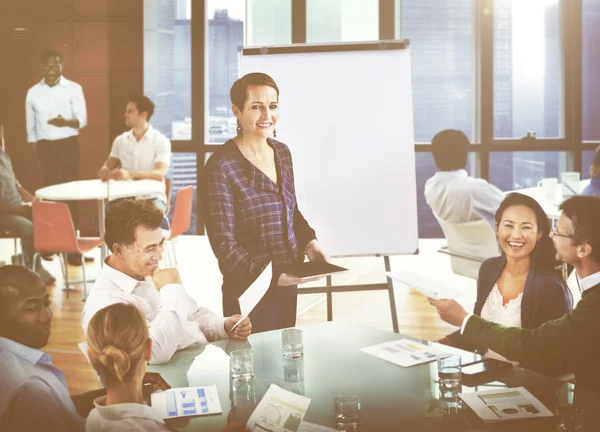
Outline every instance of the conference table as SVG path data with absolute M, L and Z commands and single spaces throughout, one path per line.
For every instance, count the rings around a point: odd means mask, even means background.
M 439 399 L 437 361 L 406 368 L 385 361 L 362 352 L 361 348 L 406 337 L 393 332 L 342 322 L 329 322 L 303 327 L 304 357 L 300 365 L 304 371 L 304 382 L 286 382 L 281 350 L 281 330 L 251 335 L 248 341 L 220 341 L 204 346 L 193 347 L 177 352 L 169 363 L 162 365 L 150 365 L 148 370 L 160 373 L 173 388 L 216 385 L 223 414 L 200 417 L 189 417 L 173 426 L 182 430 L 220 431 L 231 423 L 245 423 L 271 384 L 310 398 L 311 402 L 304 420 L 335 429 L 334 397 L 344 394 L 359 395 L 361 402 L 360 431 L 439 431 L 444 430 L 463 431 L 556 431 L 557 417 L 507 421 L 503 423 L 484 424 L 465 404 L 460 412 L 449 416 L 445 414 Z M 524 386 L 552 412 L 559 406 L 563 409 L 571 409 L 574 392 L 577 407 L 584 408 L 586 431 L 592 430 L 600 421 L 596 412 L 600 406 L 600 395 L 518 367 L 496 373 L 490 378 L 491 382 L 475 387 L 462 386 L 465 392 Z M 246 383 L 231 383 L 229 367 L 229 354 L 232 350 L 249 347 L 253 349 L 255 379 Z M 409 338 L 451 353 L 461 354 L 463 364 L 481 358 L 476 354 L 414 338 Z
M 98 204 L 97 209 L 97 214 L 98 228 L 100 237 L 104 236 L 104 228 L 105 206 L 108 201 L 120 198 L 135 197 L 156 193 L 165 193 L 165 185 L 161 182 L 153 180 L 133 180 L 119 181 L 111 180 L 104 182 L 98 179 L 91 180 L 83 180 L 59 184 L 45 187 L 40 189 L 35 192 L 36 197 L 43 200 L 54 201 L 73 201 L 96 200 Z M 107 253 L 106 245 L 102 245 L 101 250 L 102 264 Z
M 560 215 L 559 205 L 564 201 L 562 194 L 562 185 L 559 183 L 554 191 L 554 196 L 547 196 L 541 187 L 534 187 L 516 190 L 507 192 L 507 193 L 514 192 L 518 192 L 529 196 L 535 199 L 541 206 L 548 216 L 549 219 L 556 220 Z M 580 181 L 580 192 L 590 183 L 590 179 Z

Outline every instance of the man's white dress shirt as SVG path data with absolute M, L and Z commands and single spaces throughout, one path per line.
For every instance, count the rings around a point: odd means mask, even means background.
M 68 120 L 75 119 L 79 120 L 79 129 L 85 127 L 87 123 L 86 105 L 82 87 L 78 84 L 67 79 L 63 75 L 55 86 L 51 87 L 43 80 L 29 89 L 26 98 L 26 121 L 28 142 L 32 143 L 42 140 L 57 140 L 79 135 L 78 129 L 69 127 L 59 127 L 48 124 L 48 120 L 55 118 L 59 115 Z
M 494 215 L 506 195 L 496 187 L 483 179 L 470 177 L 464 169 L 454 171 L 439 171 L 426 182 L 424 193 L 427 202 L 437 218 L 450 223 L 462 223 L 482 219 L 487 220 L 493 228 L 495 224 Z
M 105 263 L 86 302 L 82 315 L 82 326 L 85 333 L 91 319 L 100 310 L 114 303 L 127 303 L 136 305 L 146 318 L 148 324 L 150 336 L 153 342 L 151 363 L 156 364 L 168 362 L 176 351 L 198 343 L 203 344 L 228 337 L 225 328 L 225 318 L 219 316 L 207 308 L 201 307 L 186 292 L 181 284 L 166 284 L 159 292 L 149 276 L 142 281 L 137 280 L 113 268 L 109 264 Z
M 165 163 L 170 167 L 171 153 L 171 145 L 170 140 L 157 130 L 150 126 L 142 138 L 138 141 L 133 133 L 133 129 L 122 134 L 115 138 L 110 155 L 112 157 L 119 159 L 121 162 L 121 168 L 130 171 L 149 171 L 155 169 L 155 164 L 161 162 Z M 166 196 L 164 193 L 138 197 L 141 199 L 161 199 L 166 203 Z

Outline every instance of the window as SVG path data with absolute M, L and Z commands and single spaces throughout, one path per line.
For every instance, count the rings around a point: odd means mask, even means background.
M 492 152 L 490 155 L 490 182 L 499 188 L 504 191 L 533 187 L 537 186 L 538 181 L 544 178 L 549 177 L 559 178 L 559 172 L 567 171 L 566 166 L 566 152 Z
M 437 132 L 448 128 L 462 130 L 472 139 L 474 126 L 474 73 L 473 0 L 439 1 L 401 0 L 401 10 L 396 8 L 396 15 L 401 19 L 401 38 L 410 40 L 412 76 L 414 126 L 416 142 L 429 142 Z
M 246 0 L 248 10 L 247 15 L 247 46 L 280 45 L 291 44 L 292 39 L 291 32 L 292 28 L 291 23 L 292 22 L 291 11 L 292 0 Z
M 191 140 L 191 51 L 190 0 L 144 0 L 144 93 L 156 104 L 155 113 L 151 122 L 154 127 L 173 140 Z
M 598 49 L 598 42 L 600 39 L 600 0 L 582 0 L 583 18 L 582 41 L 582 66 L 583 108 L 582 112 L 583 118 L 583 141 L 600 141 L 600 122 L 597 121 L 597 113 L 600 112 L 600 52 Z
M 208 59 L 208 120 L 206 124 L 207 142 L 215 144 L 224 143 L 236 134 L 236 120 L 232 111 L 229 93 L 231 87 L 239 75 L 238 47 L 244 46 L 244 31 L 245 1 L 209 0 L 207 5 Z
M 306 35 L 307 43 L 324 43 L 379 40 L 379 0 L 306 0 Z
M 539 138 L 545 137 L 554 138 L 563 136 L 562 126 L 561 97 L 562 87 L 561 64 L 561 47 L 559 25 L 559 0 L 495 0 L 494 5 L 494 137 L 499 138 L 522 138 L 530 131 Z

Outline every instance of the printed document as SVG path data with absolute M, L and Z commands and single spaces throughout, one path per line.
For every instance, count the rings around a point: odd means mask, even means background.
M 296 432 L 301 431 L 301 424 L 310 403 L 310 398 L 295 394 L 285 390 L 272 383 L 268 390 L 252 414 L 247 424 L 247 428 L 253 432 L 261 431 L 280 432 Z
M 360 350 L 375 357 L 381 358 L 390 362 L 404 367 L 408 367 L 437 360 L 441 356 L 445 355 L 445 353 L 423 344 L 407 339 L 401 339 L 367 347 Z
M 179 417 L 218 414 L 222 413 L 216 385 L 205 387 L 194 387 L 170 389 L 166 391 L 151 393 L 151 403 L 152 407 L 158 410 L 164 419 L 175 418 Z
M 269 263 L 260 275 L 252 284 L 238 299 L 239 304 L 242 317 L 238 321 L 232 328 L 230 332 L 249 315 L 266 293 L 271 283 L 272 277 L 272 263 Z
M 386 275 L 391 278 L 400 282 L 430 298 L 435 300 L 444 299 L 454 299 L 466 295 L 436 282 L 418 275 L 408 270 L 393 272 L 387 272 Z

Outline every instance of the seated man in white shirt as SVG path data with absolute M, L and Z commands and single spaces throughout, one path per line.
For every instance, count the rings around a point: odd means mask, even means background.
M 107 258 L 86 302 L 82 316 L 82 325 L 85 333 L 92 317 L 101 309 L 114 303 L 130 303 L 136 305 L 147 319 L 152 345 L 152 363 L 156 364 L 168 362 L 176 351 L 197 343 L 206 344 L 211 341 L 229 338 L 243 340 L 249 336 L 252 327 L 249 318 L 244 319 L 232 332 L 233 327 L 241 319 L 240 314 L 224 318 L 199 305 L 185 292 L 177 269 L 157 269 L 162 256 L 165 238 L 160 227 L 163 217 L 163 213 L 148 200 L 125 199 L 114 203 L 107 209 L 104 239 L 112 254 Z
M 439 171 L 426 182 L 424 193 L 427 202 L 438 219 L 451 223 L 460 223 L 482 219 L 488 220 L 493 229 L 495 224 L 494 215 L 504 197 L 504 193 L 483 179 L 470 177 L 465 169 L 468 157 L 469 141 L 466 135 L 462 131 L 447 129 L 436 134 L 431 143 L 432 152 Z
M 156 180 L 164 183 L 171 159 L 171 144 L 168 138 L 150 125 L 150 120 L 154 112 L 155 106 L 147 96 L 135 95 L 130 97 L 125 113 L 125 124 L 132 129 L 115 138 L 109 158 L 99 171 L 98 176 L 103 182 L 109 179 L 118 180 L 136 180 L 145 179 Z M 159 193 L 137 198 L 152 200 L 158 208 L 165 212 L 167 202 L 165 193 Z

